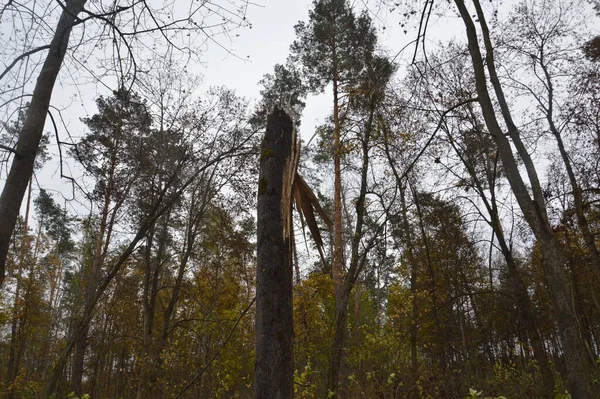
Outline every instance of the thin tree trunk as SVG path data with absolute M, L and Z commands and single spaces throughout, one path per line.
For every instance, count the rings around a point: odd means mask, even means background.
M 362 292 L 360 283 L 355 286 L 354 299 L 354 322 L 352 332 L 352 337 L 357 346 L 360 342 L 360 318 L 361 302 L 361 298 Z
M 145 245 L 145 270 L 143 286 L 143 304 L 142 347 L 141 362 L 139 371 L 136 398 L 139 399 L 150 397 L 150 378 L 152 342 L 152 330 L 153 326 L 157 284 L 154 269 L 158 265 L 153 265 L 152 256 L 152 249 L 154 242 L 154 229 L 151 229 Z
M 285 399 L 293 397 L 293 316 L 292 279 L 293 275 L 291 234 L 292 186 L 295 169 L 294 163 L 297 147 L 292 119 L 283 111 L 276 108 L 268 117 L 266 132 L 261 149 L 258 195 L 257 230 L 257 272 L 256 295 L 256 355 L 254 399 Z
M 143 399 L 155 397 L 160 397 L 160 386 L 155 386 L 154 381 L 159 372 L 160 360 L 162 349 L 153 335 L 159 287 L 159 280 L 165 255 L 166 247 L 166 243 L 170 214 L 166 213 L 158 238 L 158 245 L 156 256 L 152 258 L 152 252 L 154 241 L 154 230 L 152 229 L 149 234 L 146 245 L 146 270 L 143 289 L 144 321 L 142 334 L 143 338 L 142 356 L 136 399 Z
M 587 356 L 585 347 L 579 328 L 576 314 L 571 302 L 571 293 L 568 280 L 564 270 L 564 264 L 557 240 L 548 221 L 545 206 L 535 171 L 529 164 L 530 158 L 522 146 L 516 129 L 510 118 L 510 114 L 495 72 L 495 66 L 493 60 L 493 51 L 489 37 L 485 35 L 485 19 L 477 0 L 475 2 L 478 12 L 478 17 L 483 30 L 487 53 L 487 66 L 492 76 L 492 82 L 511 136 L 526 166 L 534 197 L 532 201 L 526 186 L 521 177 L 510 143 L 499 125 L 487 87 L 487 81 L 474 23 L 467 8 L 462 0 L 454 0 L 466 28 L 470 54 L 472 59 L 478 96 L 487 127 L 495 141 L 509 182 L 518 203 L 540 246 L 543 256 L 543 267 L 548 277 L 549 285 L 565 357 L 568 383 L 573 399 L 589 399 L 596 398 L 591 376 L 592 368 Z
M 596 241 L 590 227 L 584 211 L 583 193 L 575 175 L 570 158 L 565 147 L 561 134 L 554 122 L 554 113 L 553 109 L 554 95 L 554 86 L 548 69 L 544 62 L 543 52 L 539 59 L 539 63 L 544 73 L 548 95 L 548 104 L 545 109 L 546 117 L 550 131 L 556 139 L 560 154 L 564 164 L 572 191 L 574 202 L 575 213 L 578 221 L 578 225 L 589 253 L 590 262 L 598 280 L 600 283 L 600 252 L 596 244 Z
M 328 395 L 333 395 L 334 398 L 338 397 L 338 389 L 341 365 L 347 333 L 348 307 L 351 293 L 357 278 L 362 268 L 361 257 L 359 253 L 359 247 L 363 231 L 365 208 L 365 202 L 367 187 L 367 180 L 369 164 L 369 157 L 370 137 L 372 128 L 374 113 L 374 104 L 372 104 L 369 118 L 366 124 L 364 136 L 362 142 L 362 150 L 363 154 L 361 177 L 361 185 L 359 195 L 356 202 L 357 218 L 355 230 L 352 240 L 350 265 L 347 273 L 343 279 L 341 288 L 338 295 L 336 295 L 336 321 L 329 370 L 327 386 L 328 390 Z M 364 262 L 365 253 L 362 257 Z
M 333 137 L 334 141 L 333 146 L 334 176 L 334 253 L 332 269 L 332 275 L 335 287 L 336 309 L 336 316 L 338 318 L 342 299 L 341 297 L 343 266 L 343 236 L 342 213 L 342 192 L 341 169 L 341 124 L 339 114 L 339 103 L 338 94 L 339 88 L 338 83 L 336 57 L 336 49 L 334 46 L 332 56 L 334 61 L 333 70 L 333 91 L 334 101 L 333 108 L 334 130 Z
M 21 249 L 18 264 L 13 312 L 11 324 L 11 334 L 8 365 L 6 370 L 8 370 L 6 383 L 6 387 L 8 394 L 8 399 L 13 398 L 13 395 L 8 389 L 18 375 L 22 350 L 24 347 L 24 337 L 22 331 L 23 320 L 18 316 L 18 309 L 21 300 L 22 276 L 23 268 L 25 264 L 25 257 L 29 250 L 29 245 L 28 224 L 32 193 L 32 177 L 29 181 L 29 185 L 25 216 L 23 228 L 23 233 L 21 243 Z
M 67 2 L 60 18 L 46 58 L 38 76 L 37 80 L 17 143 L 16 152 L 0 198 L 0 287 L 4 281 L 5 267 L 9 246 L 10 239 L 13 232 L 28 183 L 33 174 L 35 157 L 40 143 L 50 103 L 52 92 L 66 52 L 72 28 L 76 22 L 77 16 L 82 10 L 87 0 L 72 0 Z
M 76 335 L 74 341 L 74 353 L 72 363 L 72 369 L 71 390 L 78 396 L 83 395 L 82 382 L 85 366 L 85 354 L 87 346 L 87 339 L 91 325 L 91 321 L 92 317 L 91 313 L 90 304 L 91 299 L 90 295 L 86 295 L 84 310 L 81 320 L 86 320 L 79 329 L 76 330 Z
M 111 197 L 116 159 L 113 154 L 110 168 L 107 188 L 103 202 L 102 214 L 99 229 L 95 238 L 94 251 L 91 264 L 84 272 L 83 287 L 84 291 L 83 302 L 83 308 L 81 318 L 76 321 L 75 325 L 80 324 L 80 328 L 75 329 L 73 363 L 72 367 L 71 390 L 78 396 L 83 395 L 82 384 L 84 369 L 85 354 L 87 346 L 87 339 L 91 326 L 92 314 L 100 271 L 105 257 L 105 253 L 109 243 L 112 230 L 112 222 L 109 226 L 109 209 L 111 205 Z M 117 212 L 115 207 L 112 212 Z
M 408 262 L 410 266 L 410 281 L 411 303 L 411 324 L 409 334 L 410 338 L 411 362 L 411 372 L 414 386 L 416 387 L 419 378 L 418 367 L 417 349 L 418 329 L 418 316 L 419 308 L 417 298 L 418 267 L 414 258 L 413 249 L 412 233 L 408 218 L 408 212 L 406 202 L 406 194 L 405 196 L 406 187 L 403 187 L 401 182 L 397 182 L 399 185 L 403 229 L 404 235 Z M 418 395 L 418 390 L 414 389 L 414 395 Z

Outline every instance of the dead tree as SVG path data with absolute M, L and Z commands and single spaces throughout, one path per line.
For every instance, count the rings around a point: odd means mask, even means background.
M 268 117 L 266 132 L 261 148 L 258 196 L 257 227 L 257 274 L 256 297 L 256 364 L 254 394 L 255 399 L 284 399 L 293 397 L 293 315 L 292 278 L 293 238 L 292 203 L 295 202 L 302 224 L 307 225 L 324 263 L 323 244 L 316 221 L 315 210 L 330 228 L 333 223 L 318 203 L 317 198 L 307 184 L 297 172 L 298 161 L 300 152 L 292 120 L 284 111 L 276 107 Z
M 292 365 L 293 343 L 292 260 L 292 236 L 291 232 L 292 188 L 296 162 L 298 155 L 293 122 L 285 112 L 276 108 L 268 117 L 266 132 L 261 148 L 258 196 L 257 229 L 257 275 L 256 298 L 256 364 L 254 398 L 284 399 L 293 397 L 293 372 Z

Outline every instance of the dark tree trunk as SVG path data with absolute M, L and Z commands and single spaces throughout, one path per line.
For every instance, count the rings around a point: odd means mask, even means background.
M 39 75 L 36 84 L 19 137 L 14 158 L 0 198 L 0 287 L 4 279 L 5 267 L 10 239 L 13 232 L 27 186 L 33 173 L 34 162 L 42 135 L 54 85 L 61 67 L 67 48 L 71 31 L 78 15 L 84 7 L 86 0 L 75 0 L 67 2 L 59 21 L 46 58 Z
M 72 364 L 72 372 L 71 389 L 76 395 L 81 396 L 83 393 L 83 385 L 82 387 L 83 376 L 85 369 L 85 354 L 87 347 L 87 342 L 88 336 L 91 326 L 91 314 L 89 317 L 85 315 L 81 317 L 86 320 L 87 320 L 77 332 L 75 339 L 74 350 L 74 354 Z M 84 308 L 88 309 L 89 305 Z
M 402 225 L 407 254 L 407 260 L 410 266 L 410 281 L 411 303 L 411 324 L 409 334 L 410 339 L 411 361 L 411 372 L 414 386 L 417 386 L 419 376 L 418 367 L 418 355 L 417 351 L 418 337 L 419 308 L 417 298 L 418 266 L 414 258 L 413 250 L 412 233 L 409 222 L 405 194 L 407 188 L 402 186 L 402 182 L 398 182 L 399 186 L 402 218 Z M 418 390 L 414 389 L 414 395 L 417 395 Z
M 168 231 L 168 226 L 170 218 L 170 213 L 167 213 L 161 227 L 160 234 L 156 237 L 158 246 L 155 258 L 151 255 L 155 240 L 155 229 L 151 230 L 146 242 L 146 270 L 143 287 L 143 313 L 144 321 L 142 330 L 143 343 L 141 363 L 136 398 L 141 399 L 148 398 L 162 397 L 160 384 L 154 384 L 160 373 L 161 357 L 163 347 L 159 339 L 156 338 L 154 333 L 156 320 L 157 306 L 159 300 L 158 296 L 160 288 L 159 282 L 166 254 L 166 243 Z
M 254 397 L 258 399 L 285 399 L 293 397 L 293 371 L 292 367 L 293 335 L 292 268 L 291 216 L 292 180 L 295 174 L 294 166 L 296 143 L 293 124 L 289 116 L 283 111 L 276 108 L 268 117 L 266 133 L 261 147 L 258 199 L 257 224 L 257 275 L 256 298 L 256 361 Z

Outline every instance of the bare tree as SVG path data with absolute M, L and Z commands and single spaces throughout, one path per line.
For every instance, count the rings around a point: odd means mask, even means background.
M 592 231 L 585 209 L 590 205 L 580 181 L 582 173 L 578 173 L 573 154 L 568 147 L 570 121 L 579 106 L 586 106 L 567 101 L 566 95 L 560 91 L 560 86 L 564 81 L 566 76 L 575 75 L 574 69 L 585 62 L 583 55 L 579 56 L 572 50 L 577 44 L 582 28 L 589 17 L 581 14 L 581 10 L 585 9 L 586 3 L 557 1 L 538 3 L 534 1 L 521 3 L 513 13 L 504 29 L 503 43 L 507 53 L 513 55 L 518 68 L 514 72 L 507 69 L 509 74 L 508 78 L 518 91 L 522 91 L 531 97 L 537 109 L 536 115 L 540 115 L 546 122 L 547 128 L 555 140 L 570 185 L 574 211 L 580 230 L 589 253 L 589 260 L 593 270 L 600 282 L 600 252 L 595 240 L 596 232 Z
M 519 130 L 515 124 L 504 92 L 504 88 L 498 77 L 494 56 L 495 50 L 491 40 L 485 14 L 478 0 L 474 0 L 475 12 L 481 29 L 486 58 L 483 57 L 471 11 L 467 7 L 463 0 L 454 0 L 465 26 L 479 101 L 487 128 L 494 140 L 508 180 L 517 201 L 542 250 L 543 256 L 543 266 L 547 275 L 559 331 L 564 349 L 570 394 L 577 399 L 590 399 L 596 397 L 592 381 L 592 368 L 578 324 L 577 315 L 571 300 L 571 293 L 558 240 L 549 222 L 545 200 L 534 163 L 521 138 Z M 516 158 L 511 145 L 511 140 L 524 164 L 531 188 L 531 194 L 520 173 Z M 506 135 L 501 126 L 495 110 L 492 95 L 498 102 L 503 120 L 508 131 Z M 487 87 L 488 77 L 492 84 L 492 91 Z

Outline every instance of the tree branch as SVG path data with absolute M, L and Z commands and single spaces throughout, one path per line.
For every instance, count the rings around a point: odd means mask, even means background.
M 12 153 L 18 158 L 22 158 L 22 156 L 13 148 L 0 144 L 0 149 L 2 149 Z
M 255 296 L 250 303 L 246 307 L 240 315 L 232 327 L 228 335 L 223 343 L 217 352 L 213 355 L 209 361 L 194 377 L 187 385 L 180 390 L 174 398 L 175 399 L 179 398 L 183 394 L 198 380 L 209 367 L 217 357 L 222 351 L 230 340 L 237 327 L 243 318 L 247 313 L 256 300 Z
M 462 101 L 447 109 L 441 114 L 440 119 L 434 131 L 413 161 L 409 165 L 402 175 L 399 177 L 399 181 L 403 180 L 410 172 L 416 163 L 420 158 L 431 143 L 435 137 L 442 126 L 444 121 L 447 114 L 460 107 L 469 103 L 475 102 L 479 100 L 478 96 Z
M 5 76 L 17 63 L 23 59 L 40 51 L 50 49 L 50 45 L 45 45 L 30 50 L 22 54 L 13 60 L 13 62 L 7 67 L 6 68 L 2 74 L 0 74 L 0 80 L 5 77 Z

